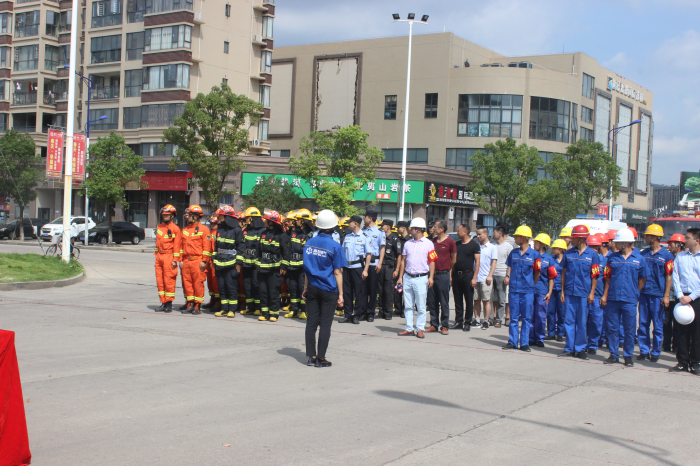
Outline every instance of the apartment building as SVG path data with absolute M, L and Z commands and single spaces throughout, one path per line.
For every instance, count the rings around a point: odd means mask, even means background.
M 679 203 L 681 199 L 680 193 L 682 188 L 678 185 L 670 185 L 672 186 L 657 184 L 653 184 L 653 201 L 652 210 L 680 210 Z
M 159 206 L 172 202 L 181 213 L 186 205 L 201 201 L 188 180 L 192 177 L 185 167 L 171 174 L 167 166 L 175 148 L 166 143 L 164 152 L 160 149 L 162 133 L 182 111 L 186 102 L 200 92 L 207 93 L 214 86 L 225 82 L 233 91 L 265 104 L 265 111 L 257 127 L 252 129 L 250 155 L 269 155 L 268 129 L 275 9 L 274 0 L 205 1 L 201 0 L 80 0 L 79 24 L 71 25 L 72 1 L 17 0 L 0 2 L 0 131 L 12 128 L 31 134 L 45 157 L 48 126 L 66 126 L 68 100 L 69 50 L 71 28 L 76 26 L 78 34 L 78 72 L 94 84 L 89 93 L 86 80 L 77 79 L 76 131 L 89 131 L 91 139 L 107 136 L 111 130 L 120 133 L 134 152 L 144 157 L 148 190 L 128 192 L 129 209 L 114 212 L 115 218 L 139 223 L 141 227 L 157 225 Z M 51 220 L 62 215 L 62 182 L 43 182 L 37 200 L 30 205 L 26 215 Z M 89 213 L 97 222 L 107 217 L 106 208 L 92 202 Z M 84 200 L 75 195 L 73 213 L 83 215 Z M 16 206 L 6 205 L 11 215 Z

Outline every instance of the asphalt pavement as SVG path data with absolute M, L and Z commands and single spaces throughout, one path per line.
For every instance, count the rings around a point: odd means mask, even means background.
M 659 363 L 637 362 L 634 368 L 602 365 L 607 355 L 600 352 L 589 361 L 556 358 L 564 344 L 555 342 L 530 353 L 500 350 L 507 340 L 507 328 L 427 335 L 424 340 L 396 336 L 403 326 L 403 318 L 358 325 L 334 323 L 328 356 L 334 367 L 319 369 L 305 366 L 304 321 L 282 318 L 276 323 L 259 322 L 249 315 L 233 319 L 153 312 L 158 304 L 152 254 L 129 254 L 125 249 L 83 249 L 81 257 L 88 278 L 68 288 L 0 293 L 0 327 L 15 332 L 34 465 L 287 465 L 473 464 L 560 465 L 698 465 L 700 377 L 669 373 L 675 357 L 663 352 Z M 38 245 L 2 241 L 0 252 L 37 252 Z M 184 302 L 179 288 L 175 304 Z

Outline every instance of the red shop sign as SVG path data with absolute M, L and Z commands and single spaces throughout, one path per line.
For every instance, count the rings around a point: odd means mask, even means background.
M 188 179 L 193 177 L 190 172 L 157 172 L 147 171 L 141 180 L 143 183 L 147 183 L 148 187 L 143 189 L 149 190 L 162 191 L 187 191 L 188 187 Z

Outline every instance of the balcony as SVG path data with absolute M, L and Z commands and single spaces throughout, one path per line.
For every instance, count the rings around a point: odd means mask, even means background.
M 95 86 L 95 87 L 92 93 L 92 100 L 100 100 L 119 99 L 120 85 L 115 85 L 111 86 Z
M 31 91 L 29 92 L 15 92 L 13 95 L 13 105 L 31 105 L 37 103 L 37 91 Z
M 43 94 L 43 104 L 46 105 L 55 105 L 55 102 L 56 94 L 50 91 L 45 91 Z
M 193 0 L 153 0 L 152 4 L 146 6 L 146 14 L 169 12 L 170 11 L 186 9 L 187 10 L 193 10 Z

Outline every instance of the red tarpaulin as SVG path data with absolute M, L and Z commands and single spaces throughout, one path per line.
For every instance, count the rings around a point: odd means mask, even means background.
M 18 466 L 31 464 L 31 454 L 29 449 L 27 429 L 19 372 L 14 341 L 16 333 L 0 329 L 0 466 Z

